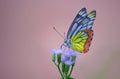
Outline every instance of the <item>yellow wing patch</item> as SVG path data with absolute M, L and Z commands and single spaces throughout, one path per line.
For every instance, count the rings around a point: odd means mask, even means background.
M 81 53 L 84 52 L 84 47 L 86 42 L 88 38 L 88 35 L 84 32 L 78 32 L 74 37 L 73 35 L 70 41 L 71 43 L 71 48 L 76 51 L 81 52 Z

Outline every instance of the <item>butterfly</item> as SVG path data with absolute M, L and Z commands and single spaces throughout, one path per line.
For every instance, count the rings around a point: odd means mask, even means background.
M 86 8 L 82 8 L 78 13 L 74 20 L 73 21 L 70 27 L 69 28 L 68 32 L 67 33 L 66 40 L 65 38 L 64 43 L 63 45 L 67 47 L 72 49 L 81 53 L 85 53 L 88 52 L 90 46 L 93 36 L 93 32 L 92 28 L 96 15 L 96 11 L 94 10 L 87 14 L 87 12 Z

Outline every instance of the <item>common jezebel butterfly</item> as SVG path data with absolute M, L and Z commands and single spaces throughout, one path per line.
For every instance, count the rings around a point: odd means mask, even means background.
M 72 49 L 81 53 L 85 53 L 88 52 L 93 36 L 93 33 L 92 26 L 96 16 L 96 11 L 94 10 L 87 14 L 87 12 L 86 8 L 82 8 L 78 13 L 74 20 L 73 21 L 70 27 L 69 28 L 68 32 L 67 33 L 66 40 L 65 38 L 64 43 L 63 45 L 67 47 Z

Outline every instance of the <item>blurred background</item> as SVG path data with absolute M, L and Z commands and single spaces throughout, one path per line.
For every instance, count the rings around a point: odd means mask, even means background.
M 89 52 L 85 54 L 81 54 L 77 59 L 77 61 L 73 71 L 72 76 L 76 79 L 119 79 L 120 77 L 120 45 L 120 38 L 119 34 L 120 26 L 120 0 L 0 0 L 0 79 L 60 79 L 60 74 L 59 74 L 57 69 L 51 60 L 51 54 L 50 49 L 53 48 L 58 48 L 63 42 L 63 38 L 60 37 L 53 29 L 53 27 L 57 27 L 55 28 L 62 34 L 67 31 L 74 18 L 78 12 L 81 8 L 86 7 L 88 12 L 88 13 L 93 10 L 97 10 L 97 14 L 96 19 L 93 26 L 94 34 L 93 40 L 90 48 Z

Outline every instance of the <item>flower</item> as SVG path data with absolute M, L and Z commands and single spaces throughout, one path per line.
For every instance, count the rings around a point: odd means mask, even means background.
M 77 55 L 78 57 L 78 52 L 71 50 L 65 50 L 62 54 L 61 61 L 65 64 L 70 65 L 75 64 L 76 58 Z
M 52 61 L 55 62 L 56 60 L 56 54 L 57 56 L 57 60 L 60 65 L 61 61 L 61 55 L 63 51 L 61 50 L 63 49 L 51 49 L 52 53 Z
M 57 60 L 60 65 L 61 61 L 63 61 L 61 62 L 67 65 L 70 65 L 75 64 L 76 58 L 77 55 L 78 57 L 78 52 L 75 51 L 71 49 L 68 49 L 63 51 L 62 49 L 58 48 L 59 49 L 54 49 L 50 50 L 52 51 L 52 61 L 55 62 L 56 58 L 57 55 Z
M 62 77 L 62 79 L 65 79 L 63 78 L 68 79 L 72 79 L 74 78 L 70 77 L 75 63 L 76 61 L 76 57 L 78 56 L 78 52 L 77 52 L 73 50 L 68 48 L 69 49 L 65 49 L 59 48 L 57 49 L 51 49 L 52 55 L 52 60 L 57 67 Z M 73 65 L 72 66 L 72 67 L 69 66 Z
M 52 55 L 53 53 L 57 55 L 62 53 L 63 52 L 62 49 L 58 48 L 59 49 L 51 49 Z

